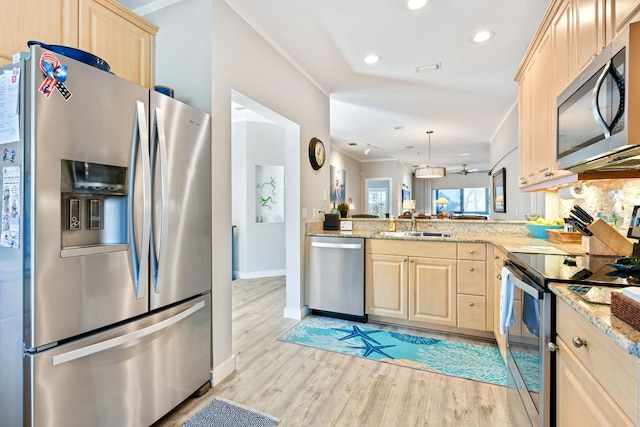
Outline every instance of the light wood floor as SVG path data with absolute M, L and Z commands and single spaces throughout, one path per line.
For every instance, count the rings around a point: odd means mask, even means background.
M 284 277 L 259 279 L 233 281 L 233 347 L 237 363 L 237 371 L 201 398 L 191 398 L 155 424 L 154 427 L 180 426 L 217 395 L 281 419 L 279 427 L 320 426 L 368 426 L 511 426 L 504 387 L 430 373 L 278 341 L 280 336 L 298 321 L 283 318 L 285 295 Z

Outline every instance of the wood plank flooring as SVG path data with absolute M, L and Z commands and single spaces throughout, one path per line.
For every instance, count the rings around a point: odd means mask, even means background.
M 202 397 L 189 399 L 153 426 L 158 427 L 180 426 L 215 397 L 220 396 L 281 419 L 279 427 L 374 426 L 511 426 L 504 387 L 430 373 L 278 341 L 279 337 L 298 321 L 283 318 L 285 295 L 285 277 L 271 278 L 239 280 L 233 281 L 233 347 L 237 363 L 237 371 Z M 408 333 L 420 334 L 413 328 Z M 424 332 L 428 337 L 435 334 Z

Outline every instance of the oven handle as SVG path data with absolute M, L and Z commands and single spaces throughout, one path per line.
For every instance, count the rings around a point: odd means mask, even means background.
M 545 291 L 534 285 L 527 283 L 526 282 L 525 274 L 518 269 L 514 264 L 509 261 L 506 261 L 505 265 L 511 274 L 511 279 L 514 285 L 533 297 L 540 300 L 544 297 L 544 292 Z

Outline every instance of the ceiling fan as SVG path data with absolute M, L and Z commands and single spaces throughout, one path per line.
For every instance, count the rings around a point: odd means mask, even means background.
M 462 169 L 458 171 L 452 171 L 451 173 L 455 174 L 459 174 L 463 176 L 466 176 L 470 174 L 487 174 L 489 170 L 478 170 L 477 168 L 469 169 L 466 168 L 467 164 L 462 164 Z

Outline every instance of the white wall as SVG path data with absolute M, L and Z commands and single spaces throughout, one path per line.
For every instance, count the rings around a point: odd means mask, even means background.
M 292 127 L 286 130 L 287 140 L 298 138 L 298 144 L 294 146 L 287 143 L 285 156 L 287 193 L 292 192 L 295 196 L 286 200 L 287 226 L 286 238 L 287 290 L 284 312 L 292 316 L 301 316 L 304 312 L 303 256 L 305 251 L 304 240 L 304 225 L 300 220 L 300 207 L 322 209 L 327 205 L 323 201 L 323 194 L 329 180 L 329 169 L 326 165 L 318 171 L 313 171 L 308 161 L 308 143 L 313 136 L 321 139 L 330 151 L 329 126 L 329 97 L 315 86 L 233 11 L 223 0 L 213 0 L 212 110 L 213 124 L 213 199 L 217 206 L 231 208 L 231 104 L 232 90 L 238 91 L 299 125 L 299 130 Z M 231 321 L 231 209 L 223 209 L 213 226 L 214 240 L 213 258 L 214 276 L 214 383 L 218 383 L 227 372 L 224 368 L 232 360 Z M 288 160 L 290 156 L 295 156 L 293 163 Z
M 175 88 L 175 98 L 211 114 L 211 70 L 212 36 L 211 30 L 212 0 L 182 0 L 179 2 L 143 17 L 158 26 L 159 30 L 156 36 L 156 84 Z
M 286 267 L 285 250 L 285 223 L 256 223 L 256 192 L 255 165 L 284 166 L 285 150 L 285 128 L 275 124 L 242 121 L 234 123 L 232 127 L 232 222 L 237 226 L 235 231 L 236 239 L 236 277 L 241 279 L 284 275 Z M 284 197 L 284 189 L 282 194 L 278 197 Z
M 360 203 L 362 207 L 361 211 L 366 214 L 366 205 L 365 203 L 366 193 L 365 180 L 373 178 L 391 178 L 391 189 L 389 197 L 390 208 L 394 216 L 398 216 L 401 211 L 401 206 L 399 188 L 401 188 L 401 181 L 399 184 L 399 162 L 396 160 L 380 160 L 378 161 L 363 161 L 361 164 L 362 174 L 361 185 L 362 191 Z
M 503 220 L 525 220 L 524 215 L 533 212 L 544 213 L 544 193 L 529 193 L 519 190 L 519 126 L 517 103 L 508 114 L 491 141 L 490 150 L 490 162 L 495 173 L 504 166 L 506 173 L 506 213 L 496 213 L 491 209 L 490 219 Z

